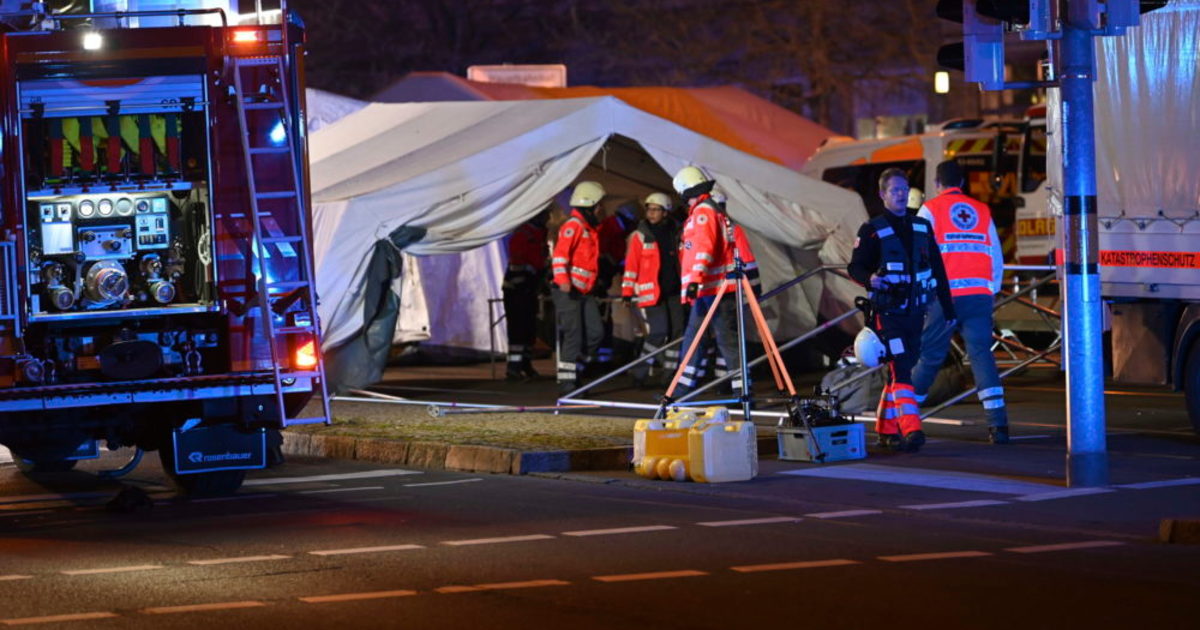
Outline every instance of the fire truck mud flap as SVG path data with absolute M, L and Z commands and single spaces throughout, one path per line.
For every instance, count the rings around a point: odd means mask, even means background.
M 267 442 L 265 429 L 246 431 L 230 425 L 217 425 L 186 429 L 175 429 L 172 433 L 172 466 L 167 472 L 182 476 L 225 471 L 260 469 L 267 467 Z

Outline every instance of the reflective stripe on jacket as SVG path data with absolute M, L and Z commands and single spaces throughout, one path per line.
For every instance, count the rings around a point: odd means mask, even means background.
M 952 296 L 979 295 L 992 295 L 999 287 L 998 271 L 1002 274 L 1003 254 L 997 237 L 989 206 L 969 197 L 958 188 L 950 188 L 924 204 L 920 214 L 933 224 L 935 238 L 942 256 Z
M 588 224 L 586 220 L 578 210 L 572 210 L 571 216 L 560 226 L 552 257 L 553 281 L 557 286 L 570 281 L 571 287 L 583 293 L 589 293 L 595 284 L 599 265 L 599 249 L 596 230 Z

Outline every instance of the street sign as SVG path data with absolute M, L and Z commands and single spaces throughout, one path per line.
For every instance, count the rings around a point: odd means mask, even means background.
M 469 67 L 467 73 L 468 80 L 482 82 L 516 84 L 538 87 L 566 87 L 567 70 L 564 64 L 526 64 L 522 65 L 504 64 L 502 65 L 474 65 Z

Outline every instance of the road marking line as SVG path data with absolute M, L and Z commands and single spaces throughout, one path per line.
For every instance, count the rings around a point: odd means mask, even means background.
M 730 567 L 734 571 L 746 573 L 753 572 L 771 571 L 828 567 L 860 564 L 860 562 L 846 559 L 832 559 L 830 560 L 804 561 L 782 563 L 738 566 Z
M 158 607 L 147 608 L 139 611 L 144 614 L 169 614 L 195 612 L 201 612 L 232 609 L 242 609 L 267 606 L 264 602 L 256 601 L 239 601 L 235 602 L 228 602 Z
M 558 586 L 570 585 L 570 582 L 554 579 L 539 579 L 526 581 L 478 584 L 474 586 L 482 590 L 501 590 Z
M 97 569 L 75 570 L 62 571 L 61 574 L 74 576 L 83 575 L 90 575 L 114 573 L 130 572 L 161 569 L 166 568 L 162 565 L 139 565 L 135 566 L 119 567 Z
M 1200 477 L 1190 478 L 1183 478 L 1159 481 L 1117 485 L 1116 487 L 1126 489 L 1146 489 L 1200 484 Z
M 1124 543 L 1117 541 L 1086 541 L 1084 542 L 1070 543 L 1030 546 L 1009 548 L 1006 551 L 1018 553 L 1037 553 L 1081 549 L 1107 547 L 1124 545 Z
M 452 485 L 482 481 L 482 478 L 470 478 L 472 479 L 454 480 L 450 481 L 432 482 L 418 483 L 404 484 L 403 487 L 420 487 L 439 486 Z
M 382 486 L 365 486 L 361 487 L 341 488 L 299 491 L 297 494 L 314 494 L 333 493 L 350 492 L 372 490 L 381 490 L 386 489 Z
M 33 577 L 29 575 L 9 574 L 11 575 L 0 575 L 0 581 L 12 581 L 19 580 L 30 579 Z
M 917 554 L 912 554 L 885 556 L 878 557 L 878 559 L 890 562 L 903 562 L 933 560 L 957 558 L 983 557 L 993 555 L 992 553 L 979 551 L 958 551 L 956 552 L 941 552 Z
M 249 562 L 291 559 L 291 556 L 285 555 L 262 555 L 258 556 L 249 556 L 202 560 L 188 561 L 187 564 L 202 566 Z
M 37 617 L 17 618 L 0 620 L 0 623 L 11 626 L 27 624 L 50 623 L 59 622 L 114 618 L 119 617 L 118 614 L 110 612 L 90 612 Z
M 319 475 L 296 477 L 284 477 L 262 478 L 247 480 L 241 485 L 245 486 L 254 486 L 303 483 L 310 482 L 376 478 L 423 474 L 419 471 L 414 471 L 397 469 L 395 470 L 377 470 L 352 473 Z
M 882 510 L 866 509 L 851 510 L 828 512 L 812 513 L 803 515 L 804 517 L 822 519 L 837 518 L 857 516 L 881 514 Z
M 818 469 L 799 469 L 784 471 L 779 474 L 830 479 L 875 482 L 990 493 L 1017 495 L 1036 494 L 1053 488 L 1046 485 L 980 474 L 869 464 L 849 464 L 835 467 Z
M 654 572 L 648 573 L 626 574 L 599 576 L 593 576 L 592 579 L 603 582 L 620 582 L 646 580 L 667 579 L 684 577 L 703 576 L 708 575 L 707 572 L 695 570 L 680 570 L 676 571 Z
M 538 540 L 553 539 L 554 536 L 542 534 L 536 534 L 534 535 L 529 535 L 506 537 L 475 539 L 462 540 L 442 541 L 440 544 L 451 546 L 460 546 L 490 544 L 531 541 Z
M 312 551 L 308 552 L 310 555 L 325 556 L 354 554 L 413 550 L 426 548 L 424 546 L 416 544 L 402 544 L 396 545 L 367 547 Z
M 918 510 L 953 509 L 989 506 L 1008 504 L 1008 501 L 996 500 L 970 500 L 968 501 L 927 504 L 903 505 L 898 506 L 903 509 Z
M 766 517 L 768 518 L 748 519 L 721 521 L 699 522 L 697 525 L 708 527 L 719 527 L 766 524 L 781 523 L 789 523 L 802 521 L 802 517 Z
M 349 601 L 390 598 L 410 596 L 417 595 L 417 591 L 409 590 L 390 590 L 386 591 L 364 592 L 319 596 L 299 597 L 298 600 L 308 603 L 327 603 Z
M 1025 502 L 1033 502 L 1080 496 L 1085 496 L 1113 492 L 1114 490 L 1110 488 L 1078 488 L 1016 497 L 1015 500 Z
M 651 526 L 643 526 L 618 528 L 587 530 L 582 530 L 563 532 L 560 534 L 566 536 L 579 537 L 636 533 L 671 530 L 677 529 L 678 527 L 662 525 L 655 525 Z
M 435 588 L 434 592 L 441 594 L 452 594 L 468 592 L 477 592 L 481 590 L 479 587 L 458 585 L 450 585 L 452 586 L 447 586 Z

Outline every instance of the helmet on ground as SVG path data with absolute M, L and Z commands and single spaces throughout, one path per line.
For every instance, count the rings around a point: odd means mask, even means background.
M 643 206 L 658 205 L 664 210 L 670 212 L 673 208 L 673 203 L 670 197 L 664 193 L 660 192 L 654 192 L 647 196 L 643 202 Z
M 876 367 L 885 361 L 887 354 L 886 347 L 875 331 L 868 327 L 864 327 L 857 335 L 854 342 L 854 354 L 861 364 L 871 368 Z
M 584 181 L 577 184 L 572 193 L 569 203 L 571 207 L 587 208 L 596 206 L 606 194 L 602 185 L 597 182 L 591 181 Z
M 700 168 L 695 166 L 686 166 L 677 172 L 673 179 L 673 187 L 676 192 L 686 199 L 709 191 L 707 190 L 701 190 L 697 191 L 701 186 L 707 184 L 710 189 L 714 180 L 710 175 Z

